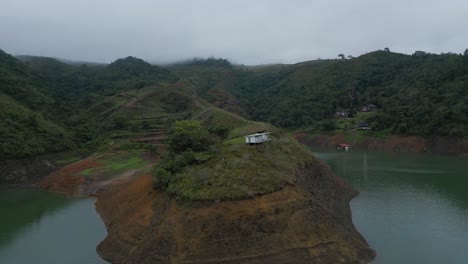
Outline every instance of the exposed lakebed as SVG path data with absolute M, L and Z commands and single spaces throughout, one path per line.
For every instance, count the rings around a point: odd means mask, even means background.
M 93 207 L 94 199 L 72 199 L 58 194 L 42 191 L 38 189 L 21 187 L 2 190 L 0 194 L 0 263 L 5 264 L 32 263 L 67 263 L 71 264 L 86 263 L 92 264 L 99 263 L 107 263 L 99 257 L 96 251 L 96 246 L 106 235 L 105 227 Z
M 354 224 L 378 255 L 373 263 L 379 264 L 432 263 L 466 263 L 468 256 L 468 193 L 465 188 L 468 184 L 468 159 L 464 157 L 451 157 L 426 154 L 414 154 L 363 152 L 353 150 L 348 152 L 338 152 L 331 149 L 320 149 L 312 148 L 315 155 L 325 161 L 337 175 L 342 177 L 349 181 L 361 194 L 351 202 Z

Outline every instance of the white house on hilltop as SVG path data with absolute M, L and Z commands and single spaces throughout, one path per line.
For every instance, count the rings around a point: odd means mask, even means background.
M 245 136 L 246 142 L 246 144 L 260 144 L 262 143 L 270 140 L 269 135 L 271 133 L 267 132 L 263 132 L 261 133 L 257 133 Z

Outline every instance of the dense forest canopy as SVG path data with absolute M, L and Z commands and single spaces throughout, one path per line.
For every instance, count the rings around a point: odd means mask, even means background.
M 95 118 L 102 111 L 108 110 L 111 105 L 106 102 L 106 98 L 123 91 L 137 89 L 160 82 L 175 82 L 178 78 L 167 70 L 150 64 L 134 57 L 119 59 L 108 65 L 80 65 L 64 63 L 52 58 L 27 56 L 22 56 L 18 59 L 0 50 L 0 155 L 0 159 L 16 158 L 25 157 L 75 148 L 95 139 L 101 133 L 99 120 Z
M 210 57 L 206 59 L 202 58 L 195 58 L 188 60 L 172 64 L 172 66 L 178 65 L 185 66 L 183 65 L 196 66 L 206 66 L 215 67 L 228 68 L 232 68 L 233 64 L 226 59 Z
M 448 53 L 439 55 L 418 51 L 411 55 L 398 54 L 385 50 L 368 53 L 357 58 L 313 61 L 300 63 L 293 65 L 276 65 L 261 67 L 253 67 L 247 70 L 243 67 L 232 71 L 229 75 L 220 71 L 209 74 L 204 72 L 196 77 L 209 75 L 211 82 L 210 86 L 199 87 L 200 93 L 208 99 L 215 102 L 223 98 L 213 98 L 213 90 L 219 90 L 240 100 L 242 107 L 253 119 L 270 122 L 277 126 L 291 128 L 318 127 L 324 123 L 332 123 L 336 112 L 343 108 L 351 112 L 358 112 L 364 105 L 371 104 L 377 105 L 378 111 L 367 120 L 375 130 L 387 130 L 396 134 L 429 136 L 431 135 L 468 136 L 468 51 L 462 55 Z
M 250 67 L 233 65 L 228 60 L 212 58 L 191 60 L 164 67 L 155 66 L 135 57 L 126 57 L 109 64 L 87 64 L 67 63 L 51 58 L 28 56 L 14 57 L 0 50 L 0 159 L 25 157 L 79 147 L 90 143 L 114 125 L 103 125 L 98 117 L 113 110 L 119 104 L 116 95 L 127 96 L 126 92 L 164 83 L 174 83 L 180 80 L 190 83 L 199 95 L 215 105 L 259 121 L 265 121 L 284 128 L 309 128 L 317 130 L 333 130 L 337 111 L 345 110 L 351 114 L 358 112 L 364 106 L 369 104 L 376 105 L 377 111 L 365 118 L 375 131 L 387 131 L 395 134 L 429 136 L 434 135 L 468 137 L 468 50 L 463 54 L 434 54 L 418 51 L 411 55 L 397 54 L 386 49 L 369 53 L 356 58 L 344 55 L 336 59 L 311 61 L 290 65 L 273 65 Z M 125 123 L 125 115 L 119 115 L 112 124 Z M 166 103 L 180 105 L 175 97 Z

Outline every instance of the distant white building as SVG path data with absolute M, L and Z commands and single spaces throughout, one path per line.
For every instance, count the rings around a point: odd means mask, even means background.
M 267 132 L 262 132 L 264 133 L 257 133 L 245 136 L 246 142 L 246 144 L 259 144 L 270 140 L 269 135 L 271 133 Z

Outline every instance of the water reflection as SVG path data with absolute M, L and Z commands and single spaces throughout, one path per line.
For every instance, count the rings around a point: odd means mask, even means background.
M 69 199 L 63 196 L 29 188 L 16 188 L 0 192 L 0 209 L 2 213 L 0 220 L 0 263 L 5 264 L 28 263 L 65 263 L 70 264 L 77 263 L 106 263 L 96 254 L 95 247 L 106 235 L 105 227 L 94 210 L 92 199 Z
M 465 188 L 468 184 L 468 163 L 466 158 L 448 157 L 431 155 L 372 153 L 354 151 L 348 152 L 337 152 L 333 150 L 314 150 L 316 155 L 327 163 L 335 173 L 351 182 L 361 193 L 351 204 L 354 222 L 357 228 L 378 252 L 378 256 L 375 262 L 379 264 L 396 263 L 467 263 L 468 255 L 468 193 Z
M 32 188 L 15 188 L 0 191 L 0 209 L 2 213 L 2 217 L 0 219 L 0 249 L 6 244 L 10 243 L 16 234 L 37 224 L 42 217 L 46 215 L 51 214 L 55 211 L 67 206 L 73 201 L 57 194 L 46 193 L 40 190 Z
M 328 149 L 321 149 L 317 152 L 316 148 L 314 154 L 326 162 L 336 174 L 352 182 L 354 186 L 363 188 L 392 185 L 403 186 L 411 186 L 416 189 L 432 189 L 431 192 L 437 192 L 444 196 L 448 199 L 458 203 L 458 206 L 468 207 L 468 193 L 465 186 L 468 186 L 468 159 L 465 157 L 450 157 L 425 154 L 375 153 L 360 152 L 354 150 L 350 152 L 338 152 Z M 360 167 L 356 164 L 362 164 Z

